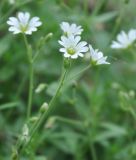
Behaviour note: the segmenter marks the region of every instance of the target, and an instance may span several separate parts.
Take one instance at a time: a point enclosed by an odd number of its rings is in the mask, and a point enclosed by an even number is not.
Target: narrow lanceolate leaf
[[[19,102],[10,102],[8,103],[7,103],[0,105],[0,110],[11,109],[19,106]]]
[[[93,17],[93,22],[96,23],[100,23],[107,22],[115,18],[118,14],[119,13],[115,11],[111,11],[113,12],[104,13],[95,17]]]
[[[95,141],[100,142],[106,141],[107,140],[111,138],[118,138],[124,136],[126,136],[128,134],[126,129],[122,127],[112,123],[103,122],[102,125],[101,125],[104,130],[95,137]]]

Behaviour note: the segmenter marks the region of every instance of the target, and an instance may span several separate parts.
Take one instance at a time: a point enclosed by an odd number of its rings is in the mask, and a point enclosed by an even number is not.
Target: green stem
[[[96,152],[93,144],[91,144],[90,147],[92,155],[93,160],[97,160]],[[92,142],[91,141],[91,143],[92,143]]]
[[[40,52],[39,49],[35,54],[33,58],[33,63],[35,61],[38,56]]]
[[[31,48],[29,44],[25,35],[26,34],[23,34],[26,47],[27,51],[27,53],[29,64],[29,85],[28,98],[27,113],[27,122],[30,117],[31,115],[32,104],[33,90],[33,85],[34,73],[33,60]]]
[[[88,14],[88,7],[89,1],[88,0],[84,0],[84,4],[83,2],[84,8],[84,13],[87,14]]]
[[[95,151],[94,145],[92,139],[93,139],[93,135],[92,137],[89,132],[89,129],[86,125],[85,129],[86,127],[86,130],[89,142],[90,151],[92,155],[92,160],[97,160],[96,149]]]
[[[32,133],[31,137],[32,136],[36,133],[38,129],[45,120],[49,117],[50,113],[52,113],[52,111],[53,111],[55,107],[54,103],[56,100],[59,94],[64,82],[66,75],[68,70],[66,69],[63,73],[58,87],[54,96],[51,100],[49,104],[49,108],[47,110],[40,118],[37,124],[33,130]]]
[[[26,53],[28,58],[29,64],[32,59],[32,54],[30,52],[30,48],[27,38],[25,34],[23,34],[23,36],[26,48]]]
[[[37,131],[41,126],[48,118],[49,116],[55,108],[55,105],[54,104],[57,98],[64,83],[64,81],[68,72],[68,68],[64,70],[61,77],[58,87],[55,94],[51,100],[49,104],[49,108],[43,113],[37,122],[33,125],[31,129],[31,133],[29,141],[26,143],[28,144],[24,144],[21,151],[20,152],[24,150],[26,146],[27,145],[30,143],[33,137]]]
[[[89,65],[76,74],[68,79],[68,81],[72,79],[73,79],[86,71],[91,68],[91,64],[89,64]]]
[[[33,77],[34,73],[33,66],[33,62],[30,62],[30,68],[29,75],[30,73],[29,77],[30,75],[29,80],[29,94],[28,101],[27,114],[27,120],[28,120],[31,114],[32,104],[33,90]]]

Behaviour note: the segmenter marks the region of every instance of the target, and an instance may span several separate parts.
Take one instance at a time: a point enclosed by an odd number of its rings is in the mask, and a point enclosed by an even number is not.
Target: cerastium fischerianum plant
[[[59,51],[63,53],[63,67],[61,75],[58,86],[54,95],[48,104],[45,101],[43,104],[40,108],[40,113],[35,120],[33,124],[29,125],[30,120],[32,120],[31,113],[32,107],[33,87],[33,83],[34,73],[33,69],[34,63],[36,59],[39,54],[41,46],[44,44],[43,41],[45,42],[52,34],[48,34],[45,38],[42,38],[38,46],[39,46],[35,54],[33,54],[32,46],[29,44],[26,35],[31,35],[33,31],[37,31],[37,27],[41,26],[42,22],[40,21],[39,17],[34,17],[30,20],[30,14],[28,13],[19,12],[16,19],[16,17],[10,17],[8,21],[7,22],[10,26],[9,31],[13,32],[13,34],[15,34],[22,33],[26,47],[28,60],[29,62],[30,69],[29,76],[29,84],[28,103],[27,110],[26,121],[23,128],[21,136],[19,136],[18,140],[14,148],[12,156],[12,159],[16,160],[20,158],[21,153],[23,153],[30,143],[34,136],[45,123],[55,108],[55,103],[58,96],[62,87],[65,82],[65,78],[68,77],[68,71],[70,70],[71,66],[71,62],[77,60],[75,59],[84,57],[85,53],[89,52],[90,57],[90,61],[89,65],[78,73],[77,74],[77,75],[85,71],[91,67],[93,65],[109,64],[111,63],[107,62],[107,57],[104,57],[102,52],[96,49],[93,49],[92,45],[88,44],[87,43],[87,42],[81,40],[81,34],[83,31],[82,27],[75,24],[70,24],[67,22],[61,22],[60,26],[63,32],[63,34],[58,42],[61,46],[62,46]]]
[[[20,146],[20,142],[24,140],[28,140],[28,137],[29,129],[27,125],[31,116],[32,104],[33,94],[33,90],[34,72],[34,63],[40,52],[40,50],[42,46],[45,42],[46,40],[52,36],[52,33],[50,33],[44,37],[41,37],[41,38],[37,46],[37,48],[35,52],[35,54],[33,54],[32,46],[29,43],[27,37],[27,35],[31,35],[33,31],[34,32],[37,31],[37,27],[41,26],[42,24],[42,23],[39,18],[40,17],[36,17],[30,18],[30,14],[27,12],[19,12],[17,16],[18,17],[10,17],[7,22],[8,25],[10,25],[9,30],[11,32],[13,32],[13,34],[17,34],[21,33],[23,36],[24,41],[26,48],[27,57],[29,64],[29,84],[28,97],[28,101],[26,113],[26,122],[24,125],[23,129],[22,134],[19,138],[18,143],[17,141],[17,146]]]

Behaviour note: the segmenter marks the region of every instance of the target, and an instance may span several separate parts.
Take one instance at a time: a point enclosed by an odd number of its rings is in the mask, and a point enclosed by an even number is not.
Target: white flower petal
[[[124,49],[128,47],[129,45],[133,45],[132,44],[136,39],[136,30],[135,29],[131,29],[128,33],[127,35],[124,31],[120,31],[122,32],[118,34],[117,37],[117,41],[113,41],[111,45],[111,48],[116,49]]]
[[[8,21],[7,20],[7,24],[11,25],[15,26],[13,25],[18,26],[19,21],[18,20],[18,19],[14,17],[10,17]]]
[[[27,13],[19,12],[18,14],[18,18],[21,24],[26,25],[28,23],[30,16],[30,14],[26,12]]]
[[[70,25],[68,22],[62,22],[60,25],[60,26],[64,33],[65,34],[68,36],[74,35],[72,36],[80,35],[82,33],[83,29],[82,30],[81,26],[78,26],[75,24],[74,23]]]
[[[97,55],[98,55],[98,59],[102,58],[103,57],[103,53],[102,52],[98,52]]]
[[[136,40],[136,30],[135,29],[131,29],[128,34],[128,39],[129,37],[130,42],[132,42]]]
[[[96,49],[96,50],[93,49],[91,45],[89,45],[91,59],[92,63],[97,64],[95,65],[106,64],[111,64],[105,60],[107,60],[107,57],[104,57],[102,52]]]
[[[61,46],[62,44],[63,48],[59,48],[61,49],[58,51],[63,52],[64,52],[64,57],[67,57],[65,56],[75,59],[79,57],[83,57],[84,56],[83,53],[88,51],[87,43],[83,41],[82,43],[82,41],[80,42],[81,37],[79,36],[74,37],[73,35],[67,37],[63,36],[62,36],[60,41],[58,41]]]
[[[79,57],[77,56],[79,55],[75,54],[70,57],[73,59],[75,59]]]
[[[60,50],[58,51],[62,52],[66,52],[66,49],[64,48],[60,48]]]
[[[20,30],[18,28],[14,27],[11,27],[10,26],[9,31],[14,32],[14,34],[20,33]]]
[[[38,27],[42,25],[43,24],[39,21],[39,17],[33,17],[30,21],[29,23],[29,27]]]
[[[71,56],[67,53],[65,53],[64,56],[65,57],[67,58]]]
[[[81,53],[77,54],[81,57],[84,57],[84,54]]]
[[[111,48],[116,49],[122,48],[122,45],[120,43],[113,41],[111,45]]]

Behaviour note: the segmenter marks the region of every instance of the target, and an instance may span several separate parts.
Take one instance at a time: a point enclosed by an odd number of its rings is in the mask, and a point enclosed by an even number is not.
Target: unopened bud
[[[41,49],[41,48],[53,35],[53,33],[50,33],[45,36],[46,37],[41,37],[38,44],[38,48]]]
[[[29,129],[26,123],[23,127],[22,131],[21,140],[27,142],[29,139]]]
[[[35,91],[35,93],[40,93],[41,92],[46,88],[47,84],[43,83],[42,83],[40,84],[39,84]]]
[[[84,58],[86,61],[90,61],[90,53],[88,51],[86,54],[85,52]]]
[[[44,102],[40,109],[40,112],[43,113],[48,109],[48,103],[45,102],[45,104]]]
[[[116,82],[113,82],[112,84],[112,88],[116,90],[118,90],[120,88],[120,84]]]
[[[52,128],[55,122],[56,118],[57,117],[50,117],[47,121],[46,126],[45,124],[45,128]]]
[[[14,148],[12,148],[12,156],[11,154],[12,160],[18,160],[18,153],[16,149]]]
[[[134,98],[135,96],[135,91],[134,90],[130,90],[129,93],[128,93],[131,98]]]
[[[72,87],[75,88],[77,87],[77,82],[75,81],[72,82]]]
[[[127,99],[129,99],[129,97],[127,93],[122,91],[120,91],[119,94],[122,98]]]
[[[23,134],[24,136],[28,136],[29,133],[29,129],[26,123],[23,128]]]
[[[51,37],[52,39],[53,34],[54,33],[51,33],[47,34],[44,38],[44,42],[47,42]]]
[[[31,123],[33,123],[37,121],[38,121],[39,117],[34,116],[36,117],[31,117],[30,120]]]

